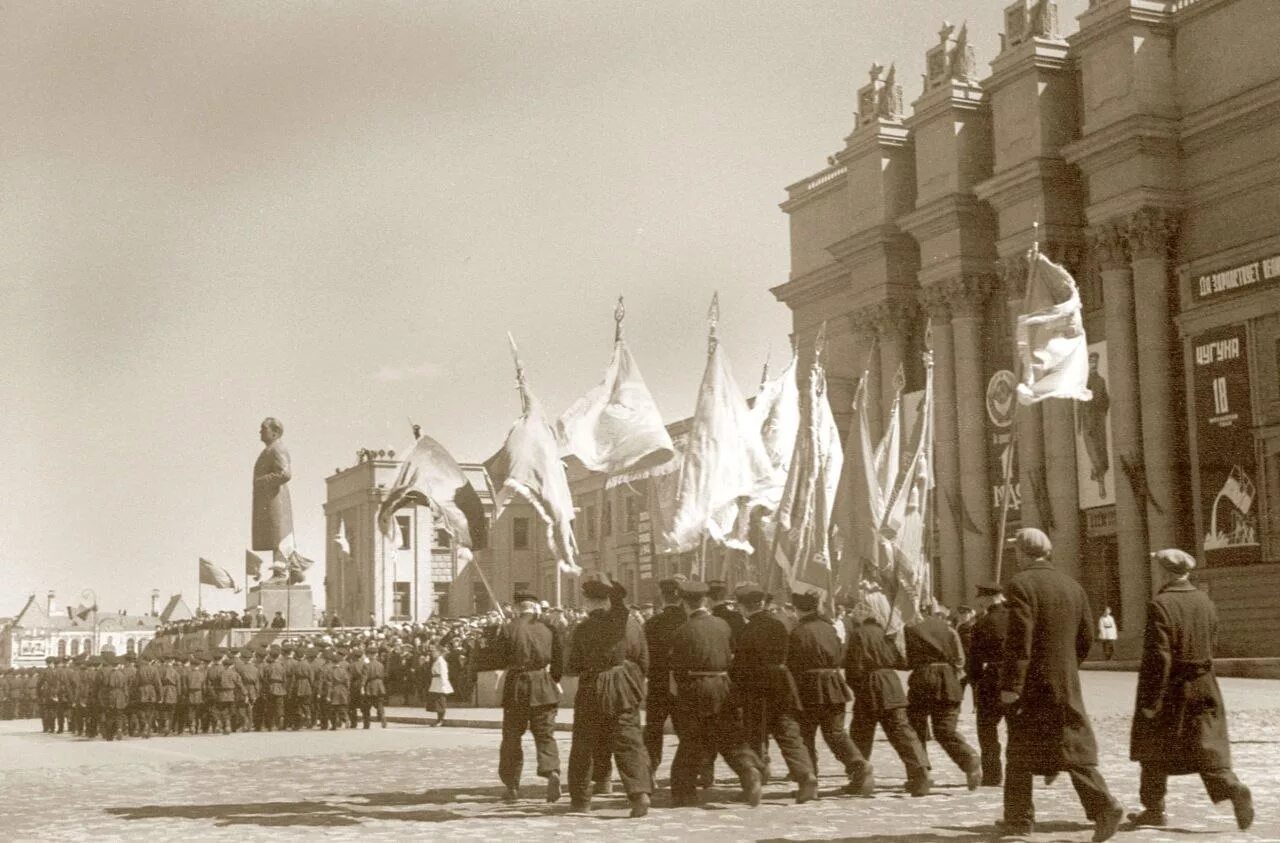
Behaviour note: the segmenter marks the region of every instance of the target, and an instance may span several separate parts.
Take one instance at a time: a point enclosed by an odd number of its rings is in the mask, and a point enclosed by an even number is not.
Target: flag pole
[[[530,409],[530,402],[523,365],[519,355],[518,348],[511,332],[507,332],[510,347],[516,372],[516,381],[521,401],[522,413],[527,414]]]
[[[619,295],[617,301],[614,312],[615,330],[614,343],[622,342],[623,338],[623,322],[625,318],[626,311],[623,296]]]

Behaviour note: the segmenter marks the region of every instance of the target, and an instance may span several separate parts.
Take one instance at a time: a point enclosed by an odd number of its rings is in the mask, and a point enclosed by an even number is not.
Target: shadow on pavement
[[[869,830],[866,834],[855,836],[803,840],[791,838],[773,838],[760,840],[755,843],[855,843],[873,840],[888,843],[967,843],[1003,839],[1027,840],[1032,838],[1023,837],[1001,838],[993,824],[971,826],[936,826],[936,831],[920,831],[895,834]],[[1092,824],[1066,822],[1045,822],[1036,824],[1034,840],[1043,841],[1046,834],[1073,835],[1065,838],[1054,837],[1049,840],[1062,840],[1077,841],[1079,832],[1092,830]]]

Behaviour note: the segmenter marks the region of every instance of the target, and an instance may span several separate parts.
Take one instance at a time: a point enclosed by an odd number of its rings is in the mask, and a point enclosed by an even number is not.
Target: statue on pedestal
[[[302,574],[292,563],[296,555],[294,543],[291,497],[287,485],[291,478],[290,457],[282,442],[283,426],[276,418],[268,417],[260,425],[260,440],[266,445],[255,462],[253,474],[252,523],[252,549],[272,551],[272,576],[268,583],[302,582]]]

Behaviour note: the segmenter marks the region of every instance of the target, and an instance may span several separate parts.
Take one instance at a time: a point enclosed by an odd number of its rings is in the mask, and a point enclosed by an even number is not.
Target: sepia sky
[[[608,358],[615,296],[627,296],[627,338],[668,421],[690,414],[705,353],[705,311],[713,289],[721,292],[723,342],[748,394],[770,345],[776,361],[785,355],[790,316],[767,290],[787,279],[788,247],[784,186],[822,168],[852,127],[856,93],[871,63],[897,61],[908,104],[920,95],[919,73],[942,19],[968,22],[983,73],[997,49],[1003,0],[527,2],[64,2],[21,0],[0,6],[0,361],[0,617],[17,612],[28,594],[53,589],[60,607],[94,587],[103,610],[146,611],[152,587],[196,602],[196,559],[203,554],[242,577],[259,420],[280,417],[295,468],[291,492],[300,550],[321,562],[308,578],[323,603],[323,477],[354,462],[357,447],[407,449],[410,417],[464,461],[483,459],[499,447],[519,408],[504,332],[516,335],[534,391],[555,414],[596,381]],[[243,596],[205,588],[205,608],[243,607]],[[1086,0],[1063,0],[1059,14],[1068,33]]]

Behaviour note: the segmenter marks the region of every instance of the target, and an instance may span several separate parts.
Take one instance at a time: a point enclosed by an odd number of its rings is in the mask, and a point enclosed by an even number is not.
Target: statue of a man
[[[260,425],[260,439],[266,445],[256,460],[253,472],[252,527],[252,550],[271,550],[273,554],[273,581],[287,581],[290,556],[294,553],[293,523],[291,499],[287,484],[291,478],[290,456],[282,444],[283,426],[276,418],[268,417]]]

